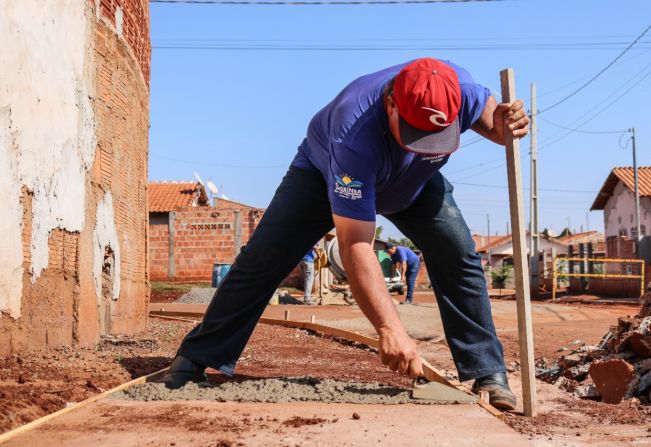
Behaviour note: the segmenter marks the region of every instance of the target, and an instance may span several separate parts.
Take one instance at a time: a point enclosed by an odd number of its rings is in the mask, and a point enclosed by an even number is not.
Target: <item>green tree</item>
[[[383,226],[377,226],[375,230],[375,238],[376,240],[381,238],[381,235],[384,229],[383,230]]]
[[[406,247],[411,249],[412,250],[418,250],[417,248],[409,238],[405,237],[398,239],[393,238],[389,237],[387,241],[395,245],[398,245]]]
[[[504,265],[498,269],[491,269],[491,278],[494,286],[500,289],[503,289],[507,280],[511,277],[512,269],[513,271],[513,266],[509,265]]]

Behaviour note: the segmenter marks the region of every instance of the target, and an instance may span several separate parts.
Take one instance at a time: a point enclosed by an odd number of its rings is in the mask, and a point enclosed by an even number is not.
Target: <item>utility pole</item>
[[[487,216],[487,232],[488,236],[487,243],[488,250],[487,251],[487,266],[489,270],[490,270],[492,266],[491,259],[491,248],[490,227],[490,217],[488,213]]]
[[[632,135],[631,139],[632,141],[633,163],[634,177],[635,209],[636,217],[636,251],[639,258],[639,241],[641,237],[640,207],[639,191],[638,180],[638,173],[636,159],[636,148],[635,127],[628,130]]]
[[[539,286],[539,244],[538,211],[538,192],[537,169],[537,114],[536,83],[531,83],[531,124],[530,147],[530,226],[529,230],[530,234],[530,287],[536,297]]]

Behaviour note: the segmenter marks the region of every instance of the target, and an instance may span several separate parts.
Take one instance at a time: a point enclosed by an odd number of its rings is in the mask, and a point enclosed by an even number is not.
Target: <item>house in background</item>
[[[632,167],[619,167],[612,170],[600,190],[591,207],[591,211],[598,210],[604,210],[604,226],[608,257],[616,257],[635,256],[635,241],[637,234],[635,215],[634,174]],[[647,240],[651,226],[651,167],[639,167],[638,172],[638,178],[640,201],[640,209],[641,237]]]
[[[486,266],[488,263],[488,252],[490,247],[490,264],[492,268],[500,268],[506,265],[513,265],[513,252],[512,235],[505,235],[503,236],[491,236],[490,241],[490,245],[488,243],[477,248],[477,252],[481,255],[482,261],[482,265]],[[553,250],[557,255],[568,254],[568,244],[554,238],[540,234],[540,244],[539,248],[540,252],[546,252],[551,253]],[[529,233],[527,233],[526,241],[528,254],[530,247],[530,242]]]
[[[640,199],[640,241],[636,244],[637,233],[634,186],[634,171],[632,167],[617,167],[611,171],[600,190],[591,207],[591,211],[598,210],[604,210],[604,224],[606,244],[606,258],[635,259],[644,259],[646,263],[646,284],[651,280],[651,239],[649,235],[651,228],[651,167],[638,167],[638,183]],[[595,293],[623,296],[640,296],[640,285],[639,280],[621,279],[608,279],[591,282],[590,289]],[[622,264],[608,264],[606,271],[610,273],[639,274],[640,265]]]
[[[214,264],[232,264],[242,246],[246,244],[260,220],[264,210],[225,199],[219,199],[214,206],[210,203],[204,187],[200,182],[150,182],[148,187],[149,221],[148,249],[150,264],[150,278],[154,281],[196,282],[211,281]]]

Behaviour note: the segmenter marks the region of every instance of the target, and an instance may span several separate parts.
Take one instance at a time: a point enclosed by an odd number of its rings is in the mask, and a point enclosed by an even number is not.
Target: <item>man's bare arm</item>
[[[399,318],[395,307],[386,287],[382,272],[372,247],[375,231],[375,222],[360,221],[340,216],[333,215],[339,243],[339,250],[353,294],[359,306],[376,330],[380,338],[380,354],[382,362],[392,370],[413,378],[423,374],[421,361],[417,351],[415,342],[408,336]]]

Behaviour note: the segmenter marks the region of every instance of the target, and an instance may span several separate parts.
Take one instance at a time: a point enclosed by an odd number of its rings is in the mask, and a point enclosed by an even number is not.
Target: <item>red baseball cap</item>
[[[396,77],[394,83],[392,96],[397,106],[400,117],[399,130],[403,145],[408,149],[414,152],[424,154],[448,154],[453,152],[458,148],[460,139],[460,128],[458,118],[461,102],[460,86],[457,75],[453,68],[441,61],[431,58],[421,58],[404,67]]]

